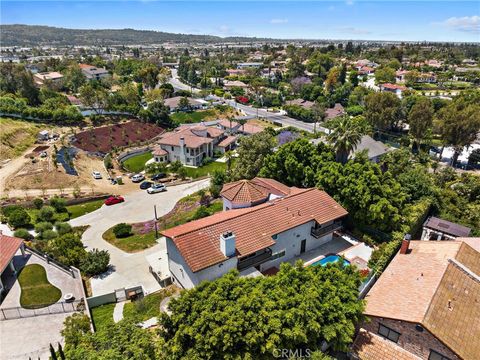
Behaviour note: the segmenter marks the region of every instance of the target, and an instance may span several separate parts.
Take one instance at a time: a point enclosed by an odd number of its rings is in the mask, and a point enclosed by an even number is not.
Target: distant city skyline
[[[69,28],[88,29],[116,29],[131,28],[139,30],[153,30],[177,33],[200,34],[222,36],[244,36],[286,39],[326,39],[432,41],[480,42],[480,7],[478,1],[310,1],[175,1],[171,2],[146,0],[137,1],[22,1],[2,1],[0,20],[1,24],[17,24],[44,25]]]

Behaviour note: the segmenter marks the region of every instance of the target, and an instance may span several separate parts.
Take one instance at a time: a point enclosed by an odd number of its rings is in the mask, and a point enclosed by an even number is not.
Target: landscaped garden
[[[171,295],[175,292],[175,288],[169,287],[148,295],[141,299],[125,304],[123,312],[124,318],[129,319],[133,319],[136,321],[145,321],[153,317],[157,317],[160,312],[160,304],[162,300]]]
[[[91,309],[91,313],[96,331],[102,330],[107,328],[114,324],[113,318],[113,314],[115,306],[115,303],[111,303],[96,307]]]
[[[129,158],[125,160],[122,164],[124,168],[128,171],[137,173],[144,170],[145,166],[145,163],[149,160],[153,158],[153,156],[150,151],[145,153],[136,155]]]
[[[177,112],[170,115],[171,119],[175,122],[179,124],[198,123],[204,121],[215,120],[219,118],[235,115],[235,110],[228,106],[220,105],[213,108],[205,110],[194,111],[190,112]]]
[[[38,264],[30,264],[23,268],[18,278],[21,289],[20,303],[23,308],[30,309],[35,309],[45,307],[56,303],[62,296],[61,290],[54,286],[48,281],[46,271],[44,267]]]
[[[103,239],[122,250],[131,253],[140,251],[148,248],[156,244],[156,241],[153,221],[149,222],[131,225],[129,224],[120,223],[109,229],[103,234]]]
[[[153,138],[162,133],[164,129],[154,124],[135,121],[131,121],[129,122],[95,128],[78,133],[75,136],[74,146],[83,150],[91,152],[95,152],[108,153],[114,148],[130,146],[144,142]]]
[[[227,167],[226,163],[216,162],[215,161],[207,164],[203,166],[196,168],[189,167],[185,167],[187,177],[196,178],[206,176],[213,173],[215,170],[225,171]]]

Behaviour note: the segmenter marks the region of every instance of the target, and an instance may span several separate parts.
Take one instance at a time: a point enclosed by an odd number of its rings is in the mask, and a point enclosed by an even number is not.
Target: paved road
[[[248,116],[256,116],[280,123],[284,126],[292,126],[305,131],[314,132],[314,123],[306,123],[281,114],[269,112],[264,109],[258,109],[238,103],[233,100],[227,100],[223,98],[213,96],[213,98],[220,101],[224,101],[231,106],[240,110]],[[193,88],[187,84],[181,82],[176,69],[172,69],[172,77],[169,81],[172,86],[177,89],[191,91],[194,93],[199,93],[201,89]],[[322,132],[328,132],[328,129],[317,125],[317,131]]]
[[[209,179],[170,187],[167,192],[150,195],[143,191],[137,191],[125,196],[125,202],[108,207],[104,205],[100,209],[70,221],[71,226],[90,225],[81,238],[88,249],[96,248],[109,251],[113,268],[112,271],[99,277],[93,278],[91,282],[93,295],[100,295],[120,288],[142,284],[148,293],[157,290],[161,287],[149,272],[148,256],[154,254],[161,254],[165,252],[165,244],[162,240],[156,245],[146,250],[135,253],[127,253],[119,249],[102,239],[102,235],[107,229],[120,222],[132,223],[150,220],[154,217],[153,206],[157,205],[157,215],[161,216],[169,212],[180,198],[193,193],[209,186]]]

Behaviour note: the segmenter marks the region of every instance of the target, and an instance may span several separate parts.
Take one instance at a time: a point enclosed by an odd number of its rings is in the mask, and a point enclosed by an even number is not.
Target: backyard
[[[128,171],[137,173],[144,170],[145,166],[145,163],[153,157],[153,156],[150,151],[145,153],[133,156],[125,160],[122,164],[124,168]]]
[[[192,178],[196,178],[206,176],[213,173],[214,171],[218,170],[222,171],[226,170],[227,166],[226,163],[217,162],[213,161],[215,162],[210,162],[209,164],[196,168],[189,167],[185,167],[186,172],[186,176]]]
[[[179,124],[198,123],[203,121],[216,120],[219,118],[225,118],[228,116],[232,116],[236,115],[236,111],[232,108],[228,106],[217,106],[211,109],[189,112],[178,112],[174,113],[170,116],[172,120]]]
[[[23,268],[18,278],[21,289],[20,303],[23,308],[29,309],[33,309],[45,307],[55,303],[61,298],[61,290],[54,286],[48,281],[45,269],[44,267],[38,264],[30,264]]]

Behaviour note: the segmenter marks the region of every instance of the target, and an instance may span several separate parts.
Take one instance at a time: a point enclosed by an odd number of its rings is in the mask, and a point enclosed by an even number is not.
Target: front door
[[[305,239],[301,241],[301,248],[300,252],[301,254],[305,252],[306,248],[306,239]]]

